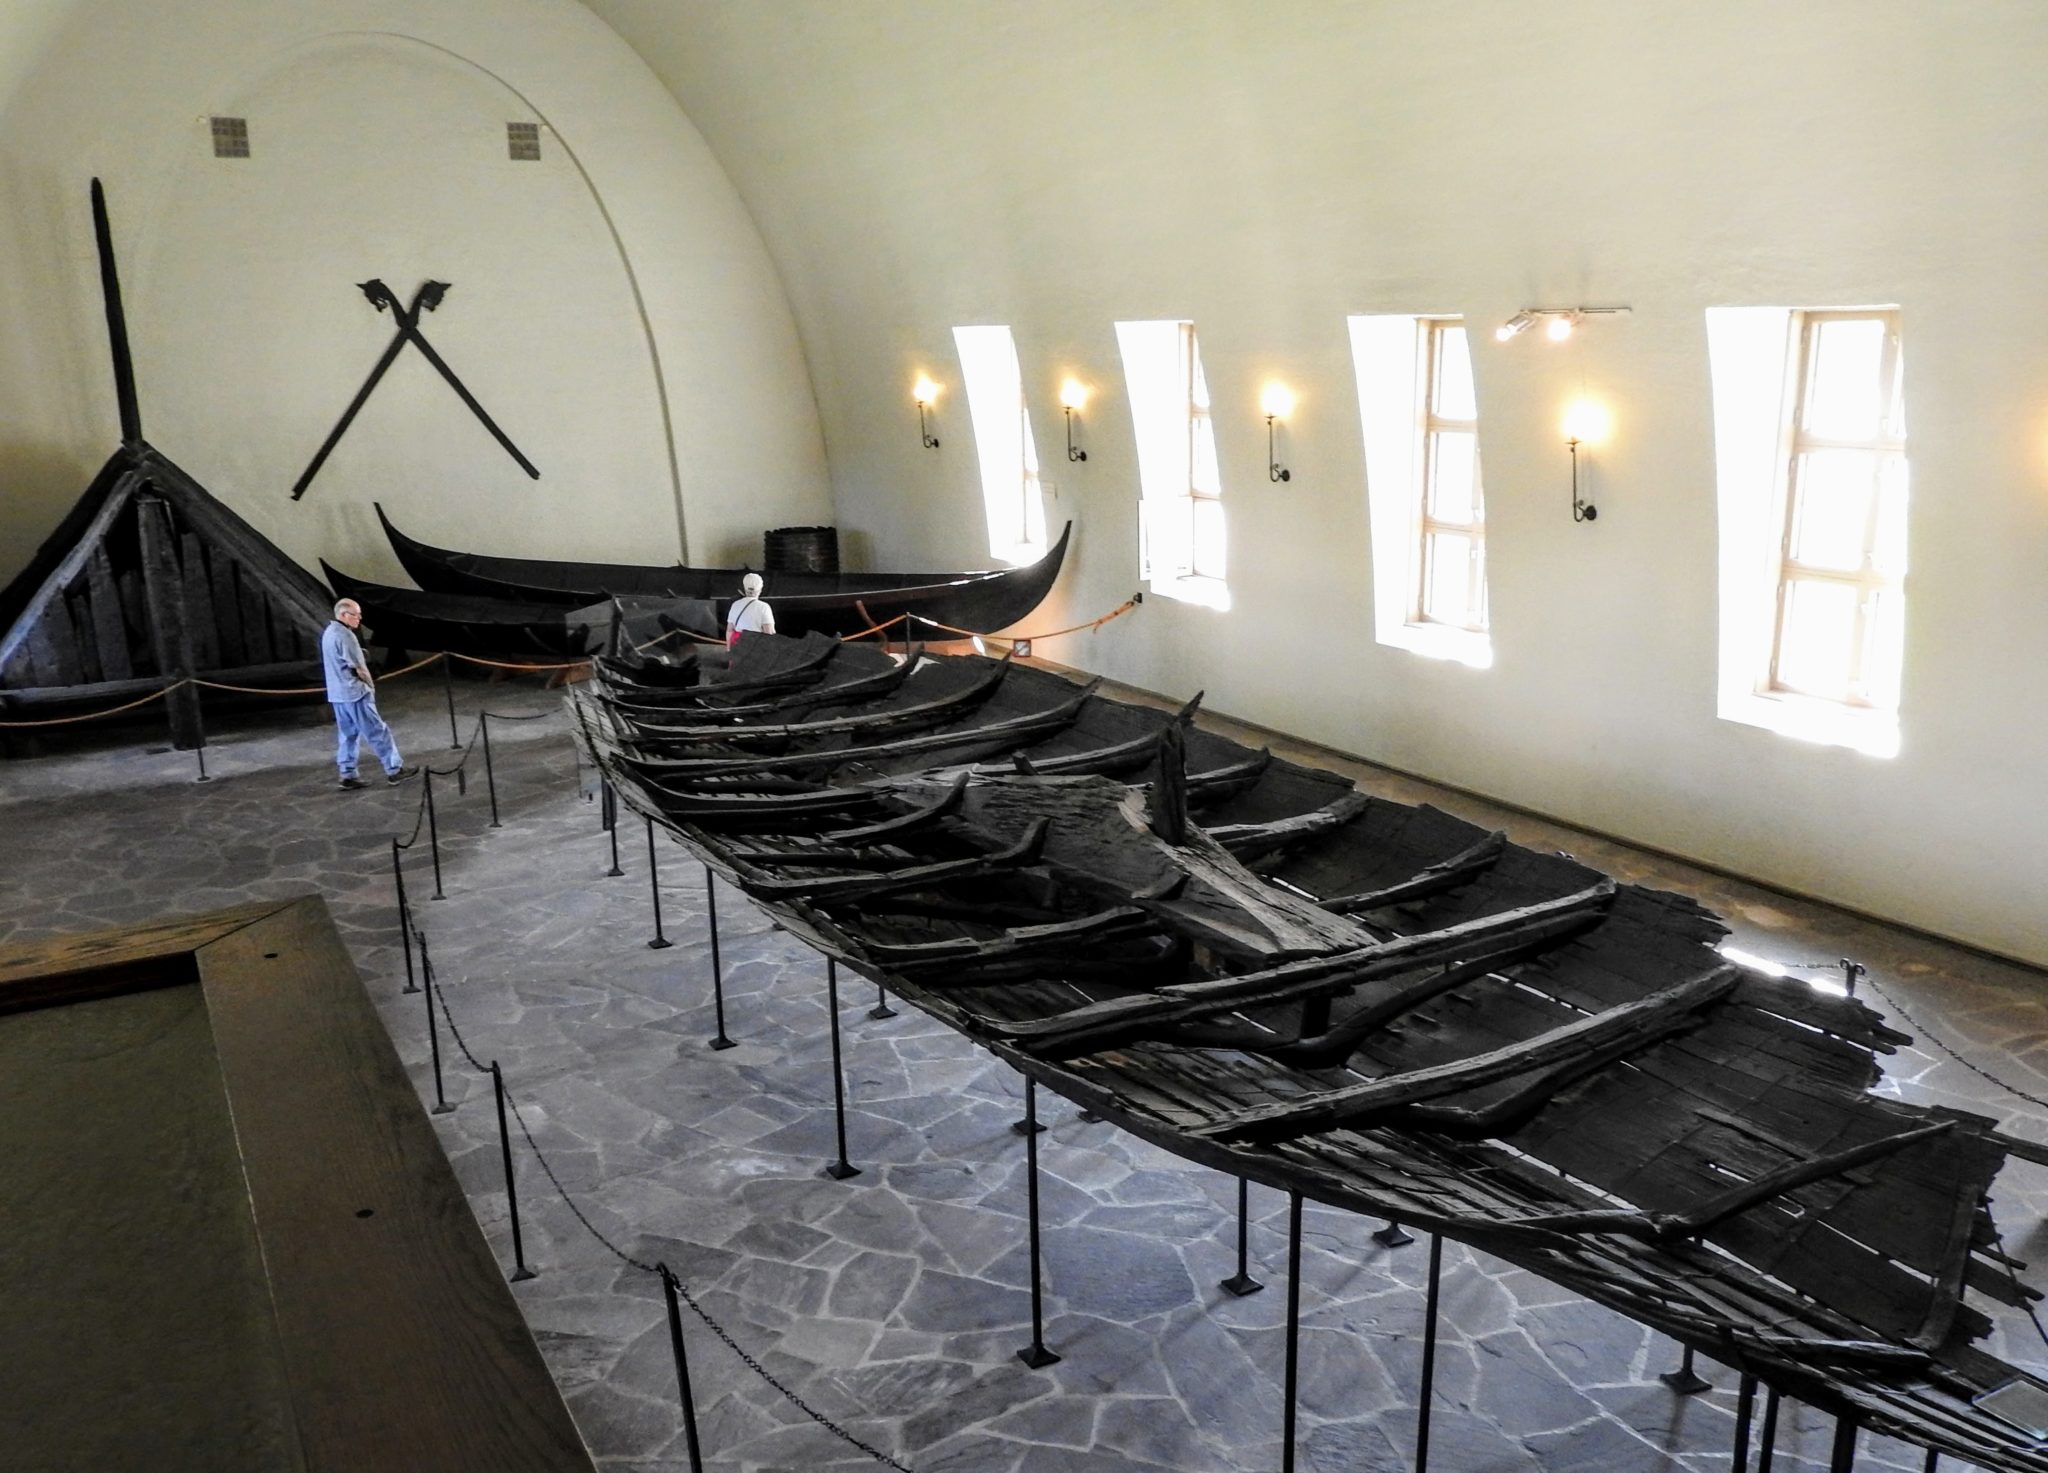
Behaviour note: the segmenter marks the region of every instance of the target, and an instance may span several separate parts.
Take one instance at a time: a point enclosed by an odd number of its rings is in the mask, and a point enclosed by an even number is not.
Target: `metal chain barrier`
[[[1956,1049],[1921,1024],[1872,978],[1866,973],[1863,980],[1879,997],[1914,1033],[1915,1041],[1929,1044],[1940,1053],[1991,1084],[2020,1099],[2047,1110],[2048,1100],[2019,1088],[1999,1078],[1960,1054]]]
[[[735,1340],[678,1279],[674,1282],[679,1295],[704,1325],[751,1371],[814,1423],[855,1449],[899,1473],[913,1473],[905,1464],[865,1441],[807,1403]],[[507,1085],[504,1096],[528,1148],[568,1210],[594,1240],[621,1263],[659,1279],[660,1268],[627,1252],[598,1228],[571,1195],[538,1144],[515,1096]],[[425,983],[440,1006],[440,1013],[466,1062],[477,1072],[487,1076],[491,1071],[468,1046],[431,966],[426,969]],[[424,947],[425,935],[415,927],[412,932],[417,943]]]

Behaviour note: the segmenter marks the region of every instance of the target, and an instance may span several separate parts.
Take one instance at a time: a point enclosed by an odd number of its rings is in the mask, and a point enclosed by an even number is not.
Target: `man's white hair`
[[[351,598],[342,598],[336,602],[333,608],[333,615],[338,618],[344,613],[352,610],[360,612],[360,605]]]

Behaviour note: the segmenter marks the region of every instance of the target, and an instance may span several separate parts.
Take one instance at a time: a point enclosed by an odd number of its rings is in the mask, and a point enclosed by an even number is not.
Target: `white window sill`
[[[991,557],[997,562],[1016,567],[1026,566],[1042,559],[1048,549],[1044,544],[1012,543],[991,549]]]
[[[1489,669],[1494,661],[1489,635],[1484,632],[1427,623],[1408,623],[1393,626],[1378,634],[1378,643],[1403,649],[1427,658],[1457,662],[1475,669]]]
[[[1149,583],[1151,591],[1181,601],[1198,604],[1221,611],[1228,611],[1231,607],[1231,594],[1225,580],[1203,576],[1152,578]]]
[[[1880,759],[1897,757],[1901,745],[1897,712],[1844,705],[1835,702],[1792,694],[1747,693],[1720,697],[1718,713],[1721,719],[1764,728],[1792,738],[1818,744],[1846,747]]]

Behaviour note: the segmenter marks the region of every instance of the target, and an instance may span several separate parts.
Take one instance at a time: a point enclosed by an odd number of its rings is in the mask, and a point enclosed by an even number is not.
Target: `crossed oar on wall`
[[[418,329],[422,313],[436,310],[450,288],[450,283],[429,280],[420,286],[409,305],[401,305],[394,293],[378,278],[357,285],[378,312],[390,309],[397,323],[397,333],[291,491],[291,500],[301,499],[309,485],[395,359],[408,342],[414,344],[498,442],[531,478],[538,479],[541,473],[509,439]]]

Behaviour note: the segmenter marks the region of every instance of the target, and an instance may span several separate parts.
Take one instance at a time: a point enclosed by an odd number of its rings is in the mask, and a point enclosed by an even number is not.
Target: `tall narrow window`
[[[1045,518],[1040,473],[1013,335],[1006,325],[956,327],[954,331],[978,450],[991,556],[1018,565],[1036,560],[1046,551]]]
[[[1348,318],[1358,389],[1370,516],[1375,638],[1383,644],[1484,669],[1491,664],[1486,571],[1484,506],[1478,436],[1478,404],[1466,327],[1458,316],[1379,314]]]
[[[1414,581],[1414,619],[1482,633],[1487,626],[1484,511],[1477,433],[1477,415],[1466,329],[1460,320],[1432,319],[1423,322],[1419,336],[1423,361],[1418,378],[1422,386],[1419,566]]]
[[[1710,308],[1707,317],[1713,383],[1721,545],[1721,668],[1718,711],[1723,718],[1884,756],[1896,755],[1903,647],[1908,481],[1900,321],[1896,308],[1802,309]]]
[[[1116,323],[1136,433],[1141,485],[1140,536],[1141,573],[1158,592],[1227,609],[1227,533],[1208,393],[1193,322],[1165,320]]]
[[[1907,478],[1898,317],[1892,312],[1808,312],[1799,314],[1798,364],[1785,502],[1775,629],[1768,680],[1769,688],[1864,707],[1896,709],[1902,648]]]

